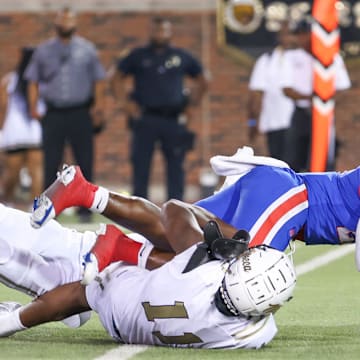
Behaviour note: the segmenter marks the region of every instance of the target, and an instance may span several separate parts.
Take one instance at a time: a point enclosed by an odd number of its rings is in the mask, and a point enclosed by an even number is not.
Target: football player
[[[360,233],[360,168],[342,173],[331,172],[325,173],[295,173],[284,162],[271,158],[255,156],[251,148],[245,147],[232,156],[215,156],[210,161],[215,173],[227,176],[223,187],[217,193],[192,205],[190,210],[197,213],[197,219],[202,227],[210,219],[215,219],[220,223],[226,237],[230,237],[234,229],[244,229],[250,233],[250,247],[265,244],[282,251],[286,249],[292,239],[304,240],[307,244],[331,244],[336,245],[355,241],[356,227]],[[79,168],[71,166],[64,170],[52,186],[45,191],[35,203],[32,219],[33,226],[38,227],[57,215],[64,209],[70,206],[83,206],[103,214],[111,219],[132,229],[131,217],[137,223],[140,218],[153,225],[155,221],[148,221],[149,216],[159,218],[159,210],[146,200],[134,197],[117,196],[114,204],[115,196],[105,189],[90,183],[84,179]],[[168,250],[167,241],[159,243],[159,239],[164,239],[164,229],[159,225],[155,236],[150,235],[158,248]],[[360,271],[360,258],[356,251],[356,262]],[[172,200],[180,207],[191,206]],[[88,266],[93,261],[89,257]],[[140,233],[145,234],[140,227]]]
[[[268,343],[275,335],[277,330],[272,314],[290,298],[296,281],[293,265],[285,253],[266,247],[261,247],[247,250],[246,232],[236,232],[234,239],[224,239],[216,223],[212,221],[206,223],[203,230],[208,234],[206,243],[202,243],[203,231],[200,223],[205,220],[207,212],[195,212],[189,207],[176,202],[168,202],[161,211],[149,202],[128,198],[125,207],[120,195],[108,194],[104,213],[119,216],[119,221],[153,239],[157,246],[153,247],[145,241],[141,246],[112,225],[104,226],[87,258],[86,276],[82,281],[89,284],[85,287],[77,281],[46,292],[26,307],[14,307],[1,315],[0,336],[8,336],[15,332],[49,321],[59,320],[92,309],[99,313],[102,324],[111,336],[121,342],[180,347],[229,348],[258,348]],[[70,172],[78,182],[81,175],[79,169],[72,168],[62,171],[62,181],[57,183],[57,191],[53,188],[52,204],[56,204],[57,196],[71,188],[62,185]],[[176,252],[177,256],[156,270],[149,271],[135,265],[147,262],[150,268],[165,262],[164,257],[159,257],[155,262],[156,254],[155,250],[170,257]],[[65,271],[60,260],[43,259],[48,273]],[[2,245],[8,252],[8,260],[15,254],[20,255],[19,249],[3,241]],[[149,207],[147,220],[138,216],[145,206]],[[96,261],[95,281],[90,271]],[[226,231],[236,231],[227,225]],[[108,263],[123,260],[107,267]],[[43,230],[54,223],[53,219]],[[127,211],[129,218],[122,217]],[[91,191],[95,192],[99,190],[92,187]],[[69,195],[76,195],[72,190]]]
[[[244,229],[250,233],[250,246],[265,244],[282,251],[286,249],[290,241],[294,239],[302,240],[309,244],[329,244],[336,245],[354,242],[356,229],[360,216],[360,167],[343,173],[332,172],[320,173],[296,173],[285,163],[276,159],[258,156],[254,156],[251,148],[245,147],[232,156],[216,156],[211,159],[211,164],[216,174],[227,176],[222,190],[207,198],[199,201],[191,209],[207,215],[206,219],[213,218],[222,219],[221,225],[226,233],[227,223],[238,229]],[[112,197],[107,190],[89,183],[83,179],[79,168],[69,167],[67,171],[48,189],[37,200],[32,218],[33,226],[40,227],[49,219],[54,217],[67,207],[74,206],[84,206],[96,212],[102,213],[117,222],[122,221],[122,210],[129,217],[125,210],[129,203],[136,203],[136,215],[140,217],[149,216],[149,210],[153,205],[139,198],[117,197],[117,205],[112,205]],[[125,226],[132,228],[130,223],[125,222]]]

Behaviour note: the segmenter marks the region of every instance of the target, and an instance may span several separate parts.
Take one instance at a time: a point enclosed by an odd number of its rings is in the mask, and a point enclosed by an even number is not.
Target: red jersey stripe
[[[305,188],[304,190],[294,195],[287,199],[281,204],[272,211],[267,217],[262,224],[259,229],[250,242],[249,246],[256,246],[264,243],[264,241],[268,235],[275,224],[289,211],[302,203],[307,202],[307,191]]]

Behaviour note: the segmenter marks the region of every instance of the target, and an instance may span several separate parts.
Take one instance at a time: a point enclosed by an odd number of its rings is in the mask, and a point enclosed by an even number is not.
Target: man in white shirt
[[[248,111],[248,118],[249,138],[252,143],[259,131],[266,134],[267,145],[270,156],[279,159],[284,159],[285,143],[286,132],[290,125],[290,122],[294,107],[293,101],[284,95],[280,81],[283,64],[283,58],[287,50],[293,46],[294,39],[290,31],[288,22],[282,22],[278,35],[278,45],[271,51],[265,53],[259,57],[254,66],[250,79],[249,88]]]
[[[311,145],[312,113],[313,77],[313,68],[314,60],[311,54],[311,24],[306,21],[301,21],[295,27],[293,31],[297,38],[299,48],[293,50],[289,50],[284,56],[280,82],[285,95],[292,99],[295,105],[295,109],[291,121],[291,125],[288,131],[286,141],[286,156],[284,160],[289,164],[291,168],[298,172],[303,171],[308,171]],[[350,79],[342,59],[339,55],[335,57],[334,64],[336,77],[335,81],[336,91],[345,90],[351,87]]]

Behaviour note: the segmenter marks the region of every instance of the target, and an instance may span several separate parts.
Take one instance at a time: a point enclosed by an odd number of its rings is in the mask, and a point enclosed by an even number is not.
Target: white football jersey
[[[219,312],[214,302],[214,297],[223,279],[226,268],[222,261],[212,261],[184,274],[182,272],[194,250],[194,246],[177,256],[173,260],[156,270],[149,271],[121,263],[114,264],[105,269],[96,280],[87,286],[86,294],[90,307],[97,312],[103,325],[110,335],[123,343],[157,345],[177,347],[212,348],[258,348],[268,343],[275,336],[277,329],[272,315],[262,319],[248,319],[241,317],[226,316]]]

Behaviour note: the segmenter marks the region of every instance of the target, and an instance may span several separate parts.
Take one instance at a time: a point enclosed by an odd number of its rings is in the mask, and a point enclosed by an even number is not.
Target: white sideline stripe
[[[305,274],[325,265],[342,257],[354,251],[355,249],[355,244],[349,245],[343,245],[336,249],[325,253],[314,258],[295,267],[297,276]]]
[[[308,261],[295,267],[297,276],[301,276],[318,268],[326,265],[354,251],[356,245],[352,244],[350,245],[343,245],[338,248],[334,250],[331,250]],[[142,345],[120,345],[118,348],[110,350],[103,355],[94,359],[95,360],[129,360],[135,355],[142,352],[146,351],[149,346]]]
[[[129,359],[133,356],[142,352],[146,351],[149,347],[150,346],[142,345],[121,345],[114,349],[113,349],[107,352],[103,355],[94,359],[95,360],[125,360]]]

